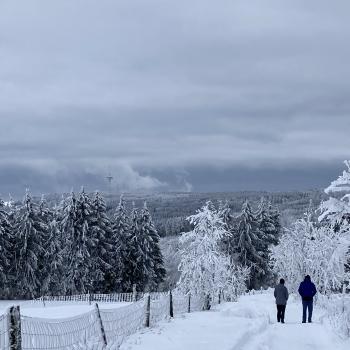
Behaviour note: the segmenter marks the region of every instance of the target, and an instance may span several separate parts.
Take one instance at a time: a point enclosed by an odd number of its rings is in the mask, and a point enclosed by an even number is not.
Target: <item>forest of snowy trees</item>
[[[125,207],[125,202],[122,197],[113,217],[107,216],[104,198],[97,192],[90,196],[82,189],[78,194],[72,193],[61,201],[60,205],[49,207],[43,198],[39,204],[33,200],[29,192],[27,192],[21,205],[6,205],[0,200],[0,293],[1,297],[31,298],[46,295],[75,294],[93,292],[107,293],[131,291],[134,284],[141,290],[156,290],[165,277],[162,254],[159,245],[159,237],[146,204],[140,209],[134,207],[130,214]]]
[[[292,290],[296,291],[299,283],[307,273],[311,276],[320,292],[324,294],[342,290],[346,292],[350,287],[350,190],[350,161],[344,161],[347,169],[324,191],[329,197],[314,209],[311,202],[309,208],[302,218],[296,220],[290,228],[286,229],[284,234],[281,238],[280,244],[272,249],[272,254],[275,271],[281,276],[285,277]]]
[[[244,202],[241,213],[237,216],[232,214],[232,210],[227,202],[222,202],[216,207],[210,200],[194,215],[190,216],[189,220],[194,229],[181,235],[180,242],[182,246],[180,252],[181,259],[179,269],[181,273],[179,285],[185,292],[213,294],[223,292],[227,295],[238,295],[245,291],[248,285],[249,289],[265,287],[274,282],[274,275],[271,268],[270,247],[278,243],[281,230],[278,211],[269,203],[262,199],[256,211],[252,210],[248,201]]]
[[[350,162],[346,162],[347,170],[324,191],[328,198],[315,207],[311,202],[304,216],[296,220],[286,228],[282,228],[279,210],[268,200],[261,198],[258,204],[245,200],[238,214],[229,201],[207,201],[197,213],[188,217],[187,230],[181,235],[176,249],[169,248],[165,260],[162,254],[159,235],[146,203],[140,208],[128,205],[122,196],[113,214],[107,210],[105,200],[99,192],[90,195],[83,190],[64,197],[58,205],[50,205],[44,200],[34,200],[27,191],[22,203],[0,202],[0,279],[1,287],[0,296],[4,298],[30,298],[47,295],[75,294],[93,292],[106,293],[131,291],[134,285],[141,291],[165,289],[177,286],[185,291],[213,293],[219,291],[236,295],[247,289],[258,289],[272,286],[278,277],[284,277],[293,291],[306,274],[310,274],[322,292],[326,293],[348,287],[350,274],[349,257],[350,235]],[[176,271],[167,270],[163,260],[170,261]]]

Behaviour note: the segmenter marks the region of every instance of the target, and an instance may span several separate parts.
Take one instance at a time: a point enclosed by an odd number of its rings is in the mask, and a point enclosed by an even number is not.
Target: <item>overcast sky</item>
[[[350,1],[308,1],[164,0],[0,0],[0,195],[7,196],[8,191],[18,196],[28,187],[35,193],[67,191],[84,185],[90,189],[106,189],[104,176],[110,171],[115,178],[113,187],[127,191],[157,190],[232,191],[245,189],[286,190],[324,187],[337,176],[343,167],[342,160],[350,158],[350,38]]]

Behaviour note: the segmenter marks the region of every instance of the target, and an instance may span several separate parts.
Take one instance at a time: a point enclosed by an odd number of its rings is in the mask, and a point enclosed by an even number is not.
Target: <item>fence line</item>
[[[142,299],[146,293],[140,292],[135,293],[125,293],[103,294],[84,294],[78,295],[56,296],[43,296],[39,298],[27,301],[22,302],[19,304],[23,306],[34,305],[51,306],[55,305],[78,304],[83,304],[104,303],[113,303],[128,302],[130,303]],[[152,300],[157,300],[162,298],[168,295],[168,292],[152,292],[150,294]]]
[[[0,316],[0,349],[5,350],[60,350],[105,349],[107,344],[107,348],[119,346],[126,338],[145,326],[147,300],[149,304],[149,326],[153,327],[159,322],[170,318],[171,313],[175,316],[190,312],[203,310],[204,296],[193,296],[176,293],[172,294],[172,303],[170,303],[170,293],[151,293],[139,300],[119,308],[111,309],[99,308],[97,304],[94,310],[78,316],[61,319],[51,319],[23,316],[19,312],[19,308],[12,307],[11,310],[17,310],[17,313]],[[115,297],[107,298],[103,294],[96,297],[103,302],[115,302]],[[87,302],[86,296],[72,296],[69,301],[77,300]],[[51,301],[57,302],[56,298]]]

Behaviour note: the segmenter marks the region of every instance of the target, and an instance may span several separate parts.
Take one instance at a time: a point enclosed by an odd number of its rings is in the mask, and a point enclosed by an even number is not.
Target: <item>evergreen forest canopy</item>
[[[79,194],[72,193],[57,206],[49,208],[44,199],[38,203],[34,202],[29,192],[27,192],[21,205],[4,206],[4,202],[0,201],[0,246],[2,250],[0,257],[0,282],[2,286],[1,295],[8,298],[32,298],[44,295],[62,295],[66,294],[126,292],[131,291],[134,283],[138,290],[156,290],[164,279],[163,257],[159,245],[159,237],[146,204],[140,209],[134,207],[130,213],[126,211],[123,197],[111,218],[107,215],[105,201],[99,192],[89,196],[83,189]]]

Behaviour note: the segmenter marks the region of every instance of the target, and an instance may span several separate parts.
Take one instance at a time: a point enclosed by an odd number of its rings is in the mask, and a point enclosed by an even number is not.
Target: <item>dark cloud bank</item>
[[[175,1],[96,1],[45,1],[33,0],[21,2],[4,0],[0,4],[0,192],[4,196],[9,192],[20,195],[27,186],[37,193],[66,191],[85,185],[90,189],[107,189],[104,177],[110,171],[115,177],[114,185],[120,190],[134,191],[157,190],[231,191],[245,189],[286,190],[325,187],[342,169],[341,160],[349,158],[350,100],[350,46],[349,2],[301,1]]]

